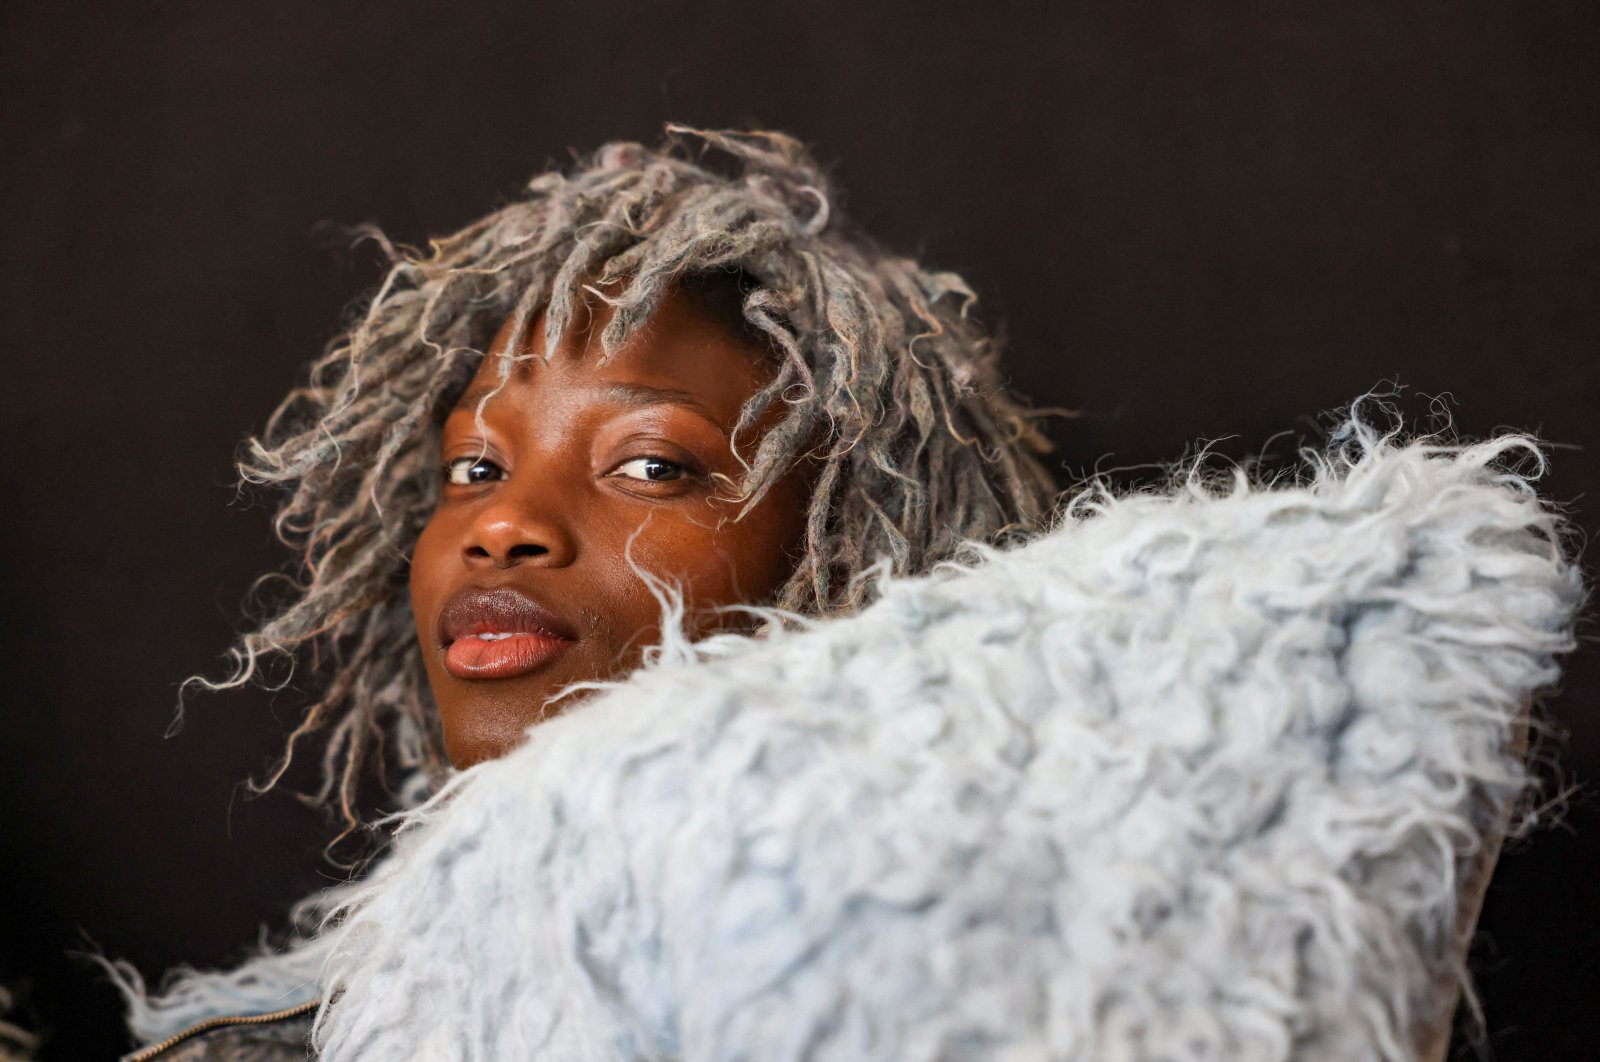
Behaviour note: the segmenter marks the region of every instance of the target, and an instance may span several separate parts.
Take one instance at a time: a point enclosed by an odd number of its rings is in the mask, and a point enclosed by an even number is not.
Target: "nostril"
[[[480,544],[467,545],[462,552],[469,562],[487,562],[499,567],[505,567],[515,565],[523,561],[550,553],[550,549],[543,545],[522,543],[506,548],[497,546],[491,547]]]

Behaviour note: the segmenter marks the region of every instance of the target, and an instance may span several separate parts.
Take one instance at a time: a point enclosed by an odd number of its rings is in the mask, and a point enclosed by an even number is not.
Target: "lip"
[[[572,625],[563,617],[514,586],[484,588],[467,587],[453,595],[439,611],[439,637],[444,650],[444,667],[452,676],[462,679],[500,679],[528,674],[554,659],[578,640]]]

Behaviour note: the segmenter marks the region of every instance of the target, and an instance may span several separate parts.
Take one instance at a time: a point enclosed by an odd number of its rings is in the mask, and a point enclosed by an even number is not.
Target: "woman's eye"
[[[651,456],[629,459],[617,467],[616,472],[629,477],[652,482],[669,481],[684,478],[688,470],[685,465],[662,458]]]
[[[504,477],[504,472],[496,463],[480,457],[458,457],[445,463],[443,469],[445,482],[450,485],[469,486],[498,480]]]

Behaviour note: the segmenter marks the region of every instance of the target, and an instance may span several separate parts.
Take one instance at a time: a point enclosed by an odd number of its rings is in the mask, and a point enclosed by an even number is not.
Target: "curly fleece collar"
[[[1048,532],[1007,551],[980,548],[924,577],[884,580],[882,598],[858,615],[763,639],[669,640],[658,661],[566,715],[540,725],[515,753],[465,772],[410,818],[393,851],[297,959],[326,1000],[314,1035],[323,1059],[750,1060],[1411,1059],[1415,1030],[1447,1017],[1463,974],[1457,929],[1463,878],[1529,781],[1512,741],[1532,691],[1554,679],[1583,591],[1553,516],[1506,460],[1537,453],[1522,437],[1458,448],[1393,441],[1355,423],[1298,485],[1273,489],[1190,477],[1164,495],[1078,495]]]

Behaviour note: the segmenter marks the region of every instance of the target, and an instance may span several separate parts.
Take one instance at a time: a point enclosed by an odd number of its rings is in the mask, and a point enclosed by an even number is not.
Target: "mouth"
[[[439,631],[446,671],[456,678],[474,680],[511,678],[532,673],[562,654],[579,639],[569,621],[515,587],[503,586],[491,588],[466,588],[450,598],[440,612]]]

